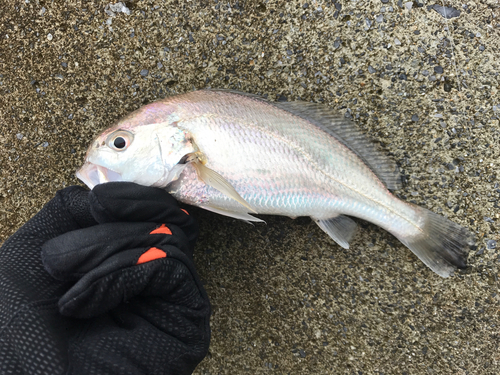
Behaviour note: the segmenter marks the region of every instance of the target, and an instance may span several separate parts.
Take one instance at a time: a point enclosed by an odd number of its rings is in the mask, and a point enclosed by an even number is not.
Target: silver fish
[[[357,217],[375,224],[390,232],[411,250],[429,267],[440,276],[447,277],[457,268],[465,268],[472,236],[466,229],[447,219],[428,210],[401,200],[389,192],[401,186],[396,165],[374,146],[353,124],[324,105],[302,102],[272,103],[254,95],[222,90],[202,90],[167,98],[147,105],[130,114],[105,131],[94,140],[88,150],[84,166],[77,172],[77,176],[92,189],[96,184],[111,181],[127,181],[164,188],[180,201],[221,214],[248,221],[262,221],[249,213],[296,216],[309,216],[341,247],[348,248],[357,224],[347,216]]]

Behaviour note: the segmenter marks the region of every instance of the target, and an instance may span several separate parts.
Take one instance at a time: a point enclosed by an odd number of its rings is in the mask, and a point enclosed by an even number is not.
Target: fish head
[[[185,155],[195,150],[191,136],[177,125],[178,119],[173,108],[161,102],[156,102],[141,108],[119,121],[114,125],[97,136],[92,142],[87,151],[84,164],[75,175],[91,189],[98,184],[115,181],[124,181],[133,182],[146,186],[164,187],[179,177],[181,170],[175,167]]]

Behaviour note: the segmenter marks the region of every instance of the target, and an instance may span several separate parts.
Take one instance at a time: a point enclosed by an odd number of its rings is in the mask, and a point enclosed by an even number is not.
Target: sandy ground
[[[498,0],[448,1],[444,4],[460,11],[460,15],[447,20],[433,8],[434,2],[396,2],[392,0],[324,1],[126,1],[130,14],[118,13],[111,17],[105,11],[106,1],[0,0],[0,241],[5,239],[42,207],[59,188],[79,183],[73,173],[82,163],[89,141],[104,127],[142,105],[168,95],[207,87],[232,88],[283,100],[301,99],[322,102],[355,119],[358,125],[389,150],[402,169],[406,185],[396,194],[448,217],[475,232],[479,242],[469,257],[470,268],[449,279],[441,279],[424,266],[414,255],[389,234],[363,221],[349,251],[339,248],[309,218],[266,217],[267,225],[251,226],[193,208],[203,231],[196,252],[196,261],[213,305],[211,354],[199,365],[196,374],[282,373],[287,374],[500,374],[499,215],[500,94],[500,4]]]

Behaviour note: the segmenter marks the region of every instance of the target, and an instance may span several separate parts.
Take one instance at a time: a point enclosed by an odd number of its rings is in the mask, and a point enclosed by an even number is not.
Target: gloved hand
[[[70,187],[62,190],[37,214],[4,243],[0,250],[0,373],[27,374],[190,374],[207,353],[210,337],[209,324],[210,304],[193,265],[192,253],[197,230],[194,220],[163,190],[122,182],[98,185],[90,192],[78,187]]]

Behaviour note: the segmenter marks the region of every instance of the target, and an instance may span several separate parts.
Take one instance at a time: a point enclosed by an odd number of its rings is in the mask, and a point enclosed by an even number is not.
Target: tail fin
[[[397,237],[404,244],[423,262],[436,273],[443,277],[449,277],[456,268],[466,268],[468,254],[470,247],[474,242],[474,236],[466,229],[444,217],[425,209],[419,208],[425,217],[424,224],[422,228],[422,235],[409,238]]]

